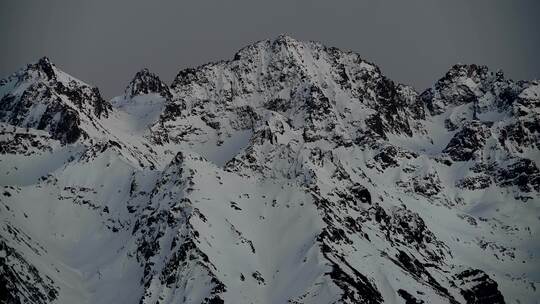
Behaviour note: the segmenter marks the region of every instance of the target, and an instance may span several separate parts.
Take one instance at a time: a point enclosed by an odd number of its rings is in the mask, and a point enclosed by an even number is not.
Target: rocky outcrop
[[[139,95],[156,93],[162,96],[162,97],[170,99],[172,96],[167,85],[160,80],[158,76],[152,73],[146,68],[136,73],[136,74],[125,90],[125,95],[129,98]]]
[[[468,269],[456,275],[456,284],[461,288],[461,293],[465,299],[467,304],[478,304],[482,303],[491,304],[504,304],[505,301],[503,296],[498,289],[497,283],[490,278],[487,274],[480,270],[476,269]]]
[[[24,88],[19,90],[5,91],[0,101],[0,121],[22,128],[31,128],[48,131],[54,139],[57,139],[64,143],[72,143],[78,140],[81,136],[88,137],[87,131],[85,131],[82,120],[88,121],[88,124],[94,124],[101,118],[106,118],[111,110],[111,105],[101,97],[98,89],[81,82],[58,70],[45,56],[34,64],[30,64],[26,68],[2,81],[1,86],[7,88],[14,86]]]
[[[446,147],[443,152],[448,154],[454,161],[467,161],[475,158],[477,153],[483,148],[487,140],[490,136],[490,131],[489,127],[477,121],[473,121],[465,126],[455,134]]]

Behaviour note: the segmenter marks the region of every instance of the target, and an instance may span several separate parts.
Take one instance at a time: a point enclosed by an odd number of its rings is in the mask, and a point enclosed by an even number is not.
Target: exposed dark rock
[[[472,176],[466,177],[461,180],[457,182],[456,186],[463,189],[474,190],[478,190],[487,188],[491,185],[492,181],[491,177],[487,175],[479,175],[475,176]]]
[[[446,147],[443,152],[448,154],[454,161],[467,161],[473,159],[478,151],[482,149],[490,135],[490,131],[488,127],[476,120],[465,126],[458,132],[454,136]]]
[[[415,193],[417,193],[428,198],[432,198],[439,194],[443,190],[440,179],[438,175],[434,170],[422,176],[414,176],[412,180],[412,187]]]
[[[358,184],[355,184],[350,190],[351,193],[356,200],[361,202],[364,203],[371,204],[371,195],[367,189],[363,186]]]
[[[398,289],[398,294],[405,300],[405,304],[421,304],[425,303],[424,301],[416,298],[412,295],[406,291],[402,289]]]
[[[0,236],[0,303],[13,304],[25,303],[32,302],[30,303],[43,304],[50,303],[57,299],[58,295],[58,287],[54,285],[51,279],[44,276],[18,252],[7,244],[2,236]]]
[[[420,98],[430,112],[434,115],[443,113],[449,105],[460,105],[470,103],[475,103],[479,100],[474,91],[468,86],[460,80],[466,78],[471,79],[473,83],[482,86],[489,76],[489,72],[487,66],[479,66],[474,64],[472,65],[455,65],[448,71],[444,77],[437,81],[434,87],[427,90],[421,94]]]
[[[29,84],[22,93],[18,92],[14,95],[9,92],[0,99],[0,121],[5,122],[23,128],[33,128],[48,131],[54,139],[58,139],[63,143],[73,143],[86,133],[81,127],[81,119],[83,115],[90,121],[107,117],[113,107],[101,97],[98,89],[72,79],[58,78],[59,73],[54,66],[47,58],[42,58],[38,63],[28,66],[26,69],[10,77],[19,82],[29,81]],[[42,77],[35,77],[36,71],[38,76],[45,75]]]
[[[418,281],[424,282],[428,284],[434,288],[439,294],[445,297],[452,303],[458,303],[445,287],[442,286],[429,272],[424,264],[415,258],[400,250],[398,250],[397,261],[394,262],[401,267],[413,276],[417,278]]]
[[[331,257],[328,253],[329,249],[325,250],[323,249],[323,253],[331,263],[332,271],[328,274],[339,287],[343,290],[343,294],[341,296],[341,301],[348,303],[363,303],[368,304],[383,303],[383,299],[382,296],[375,286],[362,274],[348,264],[343,258]],[[341,268],[340,264],[345,265],[354,275],[350,275]],[[333,261],[333,258],[337,258],[341,261],[337,262]]]
[[[461,289],[461,293],[467,302],[467,304],[504,304],[505,301],[503,296],[498,289],[498,284],[494,281],[484,272],[478,269],[468,269],[456,275],[456,284]]]
[[[404,159],[409,159],[417,157],[415,154],[402,149],[392,145],[386,145],[374,156],[374,160],[378,162],[383,170],[384,170],[390,167],[396,167],[403,162]]]
[[[496,180],[498,184],[505,187],[512,186],[517,186],[521,191],[528,192],[535,191],[540,193],[540,171],[534,162],[528,159],[519,159],[505,168],[501,168],[497,170]]]
[[[158,76],[150,72],[148,69],[145,68],[136,73],[136,74],[130,83],[125,90],[125,94],[129,97],[133,97],[138,95],[156,93],[168,99],[172,99],[172,95],[169,90],[168,86],[160,80]]]

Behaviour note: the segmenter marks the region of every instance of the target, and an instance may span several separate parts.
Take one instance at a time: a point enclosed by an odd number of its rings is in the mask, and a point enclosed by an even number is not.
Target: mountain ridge
[[[58,70],[48,59],[39,60],[26,76],[19,72],[0,82],[0,152],[2,227],[0,238],[0,273],[12,283],[3,282],[7,302],[60,303],[179,303],[503,303],[517,300],[532,304],[538,296],[538,238],[540,202],[540,129],[540,83],[536,81],[512,81],[477,65],[454,65],[434,86],[418,94],[412,87],[393,82],[358,54],[282,36],[245,46],[230,59],[181,70],[169,86],[146,68],[137,73],[121,95],[105,102],[96,90]],[[69,120],[56,113],[74,113]]]

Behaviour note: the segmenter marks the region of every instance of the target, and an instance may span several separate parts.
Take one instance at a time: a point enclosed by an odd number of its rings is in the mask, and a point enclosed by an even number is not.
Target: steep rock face
[[[81,124],[90,124],[102,117],[107,117],[111,107],[101,96],[98,89],[87,85],[56,69],[56,67],[45,57],[34,64],[30,64],[26,68],[2,81],[0,85],[1,98],[0,105],[0,120],[19,127],[32,128],[49,131],[54,138],[66,143],[73,143],[82,136],[89,137]]]
[[[492,73],[486,66],[468,65],[456,65],[431,88],[422,93],[419,98],[423,101],[434,119],[444,119],[444,126],[451,138],[442,151],[452,160],[459,162],[470,161],[475,162],[464,181],[471,185],[473,177],[480,183],[472,188],[483,189],[493,181],[504,187],[517,186],[519,192],[536,187],[536,174],[538,163],[533,161],[525,166],[521,159],[537,159],[539,138],[538,121],[540,114],[537,106],[540,99],[537,80],[529,82],[523,81],[515,82],[505,78],[502,72]],[[515,197],[521,197],[524,201],[529,198],[516,193]],[[488,176],[472,177],[480,172]],[[521,176],[518,183],[516,176]]]
[[[532,147],[538,149],[538,144],[540,141],[540,130],[538,126],[540,125],[539,117],[540,94],[540,84],[537,80],[527,84],[525,89],[519,93],[519,94],[512,105],[512,112],[517,121],[508,124],[501,130],[500,137],[500,141],[504,143],[510,149],[514,149],[518,152],[521,152],[528,147]]]
[[[458,283],[462,290],[461,292],[467,302],[471,304],[476,303],[482,303],[501,304],[505,303],[504,298],[498,289],[498,284],[482,271],[477,269],[469,269],[462,272],[457,275]]]
[[[386,132],[412,133],[408,117],[419,118],[423,117],[423,109],[416,98],[416,93],[409,87],[397,85],[382,75],[377,67],[361,59],[357,54],[323,46],[315,42],[304,43],[282,35],[276,39],[263,41],[247,47],[238,52],[232,60],[205,65],[195,69],[188,69],[180,72],[171,86],[175,96],[172,103],[168,104],[162,122],[154,126],[160,142],[167,140],[181,140],[179,136],[189,136],[187,130],[194,131],[199,138],[203,134],[216,133],[220,139],[239,130],[253,128],[259,113],[268,110],[279,113],[287,118],[294,129],[303,129],[306,139],[313,141],[323,137],[335,138],[345,145],[368,131],[384,137]],[[181,122],[174,124],[175,129],[166,126],[172,125],[171,118],[178,120],[188,116],[192,118],[198,117],[205,124],[194,130],[192,126],[181,126]]]
[[[518,186],[521,191],[525,192],[529,192],[533,190],[533,189],[538,192],[540,189],[540,172],[536,164],[532,161],[528,159],[519,159],[513,163],[509,164],[506,168],[499,169],[497,173],[496,180],[503,186],[508,186],[513,185]]]
[[[494,107],[506,107],[510,106],[516,98],[517,94],[523,90],[523,83],[515,83],[510,80],[506,80],[502,72],[493,73],[489,71],[488,67],[475,65],[460,65],[453,66],[444,77],[437,81],[434,87],[427,90],[420,95],[428,110],[433,114],[441,114],[450,107],[468,104],[474,105],[473,115],[477,115],[486,110],[492,109]]]
[[[477,121],[474,121],[464,126],[459,132],[457,132],[443,151],[444,153],[448,153],[451,158],[456,161],[465,161],[473,159],[476,153],[483,148],[487,140],[491,135],[488,127]]]
[[[193,178],[195,171],[184,164],[186,157],[180,152],[175,157],[159,179],[149,196],[150,202],[144,209],[134,225],[133,234],[140,236],[137,240],[137,259],[144,267],[144,276],[142,280],[146,290],[141,303],[154,303],[159,299],[171,302],[186,301],[197,303],[218,303],[222,300],[220,294],[226,290],[225,286],[216,276],[214,272],[219,270],[199,247],[201,235],[194,228],[191,222],[193,217],[198,217],[204,221],[205,217],[192,204],[190,199],[186,194],[193,190],[189,187],[194,185]],[[168,289],[173,290],[172,294]]]
[[[145,68],[138,72],[137,72],[133,79],[125,89],[125,95],[132,98],[134,96],[147,94],[156,93],[160,94],[161,96],[170,98],[171,96],[167,85],[160,80],[158,76],[152,73],[146,68]]]
[[[0,300],[4,303],[25,303],[27,302],[43,304],[52,302],[56,300],[58,296],[58,290],[51,278],[45,277],[31,264],[26,261],[22,255],[13,248],[9,247],[4,239],[0,237]],[[18,231],[11,230],[7,232],[13,235],[11,236],[16,236]]]
[[[539,295],[535,276],[540,262],[536,253],[539,200],[538,139],[538,82],[515,82],[482,66],[456,65],[430,89],[419,95],[412,87],[392,82],[375,66],[354,53],[281,36],[245,47],[231,59],[180,71],[170,87],[146,69],[138,72],[123,93],[102,110],[95,110],[94,96],[84,95],[81,101],[62,90],[52,89],[78,118],[82,136],[58,135],[50,122],[28,124],[5,118],[0,126],[0,167],[5,173],[1,180],[2,236],[11,253],[9,276],[16,267],[34,273],[9,286],[7,296],[14,301],[28,294],[39,301],[109,303],[497,303],[508,301],[534,302]],[[39,94],[26,99],[4,99],[0,105],[0,117],[30,117],[23,111],[13,116],[11,108],[43,104]],[[67,76],[52,66],[37,71],[30,82],[43,84],[44,91]],[[27,88],[12,77],[2,81],[3,96],[15,96]],[[8,235],[7,231],[24,231],[25,238]]]

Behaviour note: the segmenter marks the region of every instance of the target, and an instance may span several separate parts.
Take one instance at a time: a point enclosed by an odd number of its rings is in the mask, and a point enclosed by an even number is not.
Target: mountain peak
[[[277,36],[277,37],[259,41],[252,44],[246,46],[238,51],[234,56],[234,60],[241,60],[239,59],[255,56],[255,54],[260,54],[266,52],[274,54],[281,53],[288,53],[297,49],[304,43],[301,41],[297,40],[290,36],[285,34],[281,34]]]
[[[0,104],[0,122],[6,123],[23,128],[31,128],[48,131],[53,139],[57,139],[64,143],[73,143],[82,135],[86,136],[85,128],[94,130],[94,120],[107,116],[111,106],[102,97],[98,89],[83,82],[58,69],[47,57],[42,57],[37,62],[29,64],[24,68],[4,80],[0,81],[0,88],[3,94]]]
[[[299,43],[299,40],[296,39],[286,34],[280,34],[275,38],[272,40],[276,42],[295,43]]]
[[[149,94],[154,93],[158,93],[164,96],[170,95],[167,85],[161,81],[159,77],[155,73],[150,72],[148,68],[144,68],[136,73],[134,77],[125,90],[125,95],[129,97],[133,97],[139,95]]]
[[[36,64],[37,65],[42,68],[49,69],[54,67],[54,65],[51,61],[47,56],[43,56],[45,57],[41,57]]]
[[[460,77],[477,78],[477,77],[481,78],[485,78],[490,72],[488,67],[484,65],[468,64],[460,64],[460,63],[452,66],[446,74],[444,78],[448,78],[450,79]]]
[[[148,68],[145,67],[143,68],[139,71],[136,73],[136,77],[148,76],[152,75],[156,76],[154,74],[150,72]]]
[[[51,61],[48,57],[45,56],[41,58],[36,62],[31,64],[29,64],[25,70],[27,72],[33,71],[37,72],[39,76],[43,76],[48,80],[53,80],[57,78],[57,72],[58,72],[56,67]]]

